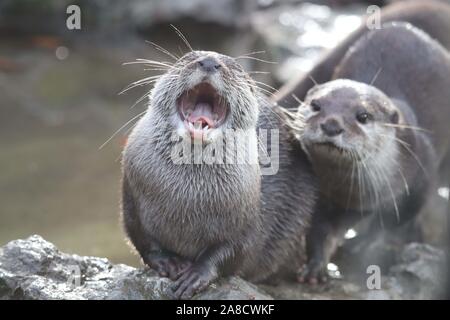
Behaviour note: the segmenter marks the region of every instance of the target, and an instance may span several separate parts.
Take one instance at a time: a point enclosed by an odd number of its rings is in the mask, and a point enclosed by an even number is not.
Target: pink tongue
[[[206,103],[198,103],[195,107],[194,111],[190,115],[187,120],[190,122],[194,123],[198,121],[202,121],[202,120],[207,123],[210,127],[214,124],[213,117],[210,104]]]

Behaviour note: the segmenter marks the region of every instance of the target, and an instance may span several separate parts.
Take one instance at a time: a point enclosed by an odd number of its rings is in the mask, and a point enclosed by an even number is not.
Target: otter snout
[[[197,65],[200,70],[206,73],[214,73],[218,71],[221,67],[221,65],[219,61],[216,58],[209,56],[197,61]]]
[[[344,130],[338,120],[334,118],[333,118],[325,120],[322,124],[321,122],[320,127],[324,134],[330,137],[333,137],[338,135],[342,133]]]

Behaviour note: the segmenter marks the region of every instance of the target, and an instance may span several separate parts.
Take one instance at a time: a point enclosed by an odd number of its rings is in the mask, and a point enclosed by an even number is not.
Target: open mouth
[[[202,82],[191,89],[187,90],[178,98],[177,103],[178,112],[187,129],[190,133],[192,138],[205,140],[207,133],[219,127],[225,122],[229,108],[224,98],[220,96],[216,89],[209,83]]]

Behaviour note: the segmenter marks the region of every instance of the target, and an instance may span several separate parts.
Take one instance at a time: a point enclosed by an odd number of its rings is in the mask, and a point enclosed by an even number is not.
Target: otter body
[[[233,59],[213,52],[194,51],[185,55],[157,81],[151,95],[149,108],[130,135],[123,157],[123,219],[126,232],[145,263],[163,275],[176,281],[173,288],[176,298],[188,298],[205,287],[221,275],[238,274],[255,281],[262,281],[275,277],[300,264],[302,236],[312,211],[316,192],[312,170],[298,143],[291,139],[282,119],[283,114],[276,111],[259,92],[253,81]],[[258,159],[257,129],[278,129],[281,145],[276,144],[280,158],[277,174],[261,175],[263,168],[251,159]],[[210,155],[219,155],[222,146],[233,146],[227,139],[228,130],[240,131],[245,139],[236,141],[231,153],[250,156],[233,163],[196,162],[195,146],[205,151],[216,148]],[[296,174],[311,181],[296,188]],[[267,153],[277,152],[269,146]],[[183,156],[179,159],[180,149]],[[186,151],[194,149],[192,154]]]
[[[269,174],[263,174],[261,178],[261,202],[260,209],[263,218],[261,232],[259,236],[259,249],[252,252],[253,258],[250,268],[246,268],[248,276],[243,277],[255,282],[260,282],[266,280],[273,282],[281,278],[295,278],[296,273],[306,260],[305,245],[305,234],[318,198],[317,181],[310,163],[300,144],[290,130],[285,114],[279,108],[270,104],[264,98],[258,123],[258,129],[268,130],[267,141],[271,140],[275,133],[278,137],[275,141],[262,148],[261,154],[276,154],[271,165],[273,171]]]
[[[408,24],[394,23],[381,29],[369,32],[352,47],[335,70],[332,81],[314,87],[308,91],[305,100],[306,106],[300,107],[306,118],[306,127],[301,137],[302,143],[309,156],[319,180],[320,197],[307,238],[308,263],[299,280],[315,283],[326,279],[326,266],[345,233],[364,217],[372,217],[365,244],[372,243],[382,229],[393,230],[414,218],[421,209],[435,180],[440,166],[449,150],[450,72],[450,56],[448,51],[422,31]],[[352,241],[361,241],[359,236]]]
[[[398,21],[407,22],[424,31],[442,44],[445,48],[450,49],[450,5],[444,1],[426,0],[428,1],[416,0],[409,1],[400,1],[387,6],[382,9],[380,13],[380,21],[381,25],[391,22]],[[291,108],[297,106],[297,102],[293,95],[297,98],[303,100],[308,90],[314,85],[314,81],[318,83],[322,83],[331,80],[335,68],[339,63],[350,48],[359,39],[370,30],[367,24],[372,25],[376,18],[370,17],[362,22],[362,26],[352,33],[334,49],[325,55],[315,67],[309,72],[294,79],[280,89],[279,93],[273,97],[282,107]]]

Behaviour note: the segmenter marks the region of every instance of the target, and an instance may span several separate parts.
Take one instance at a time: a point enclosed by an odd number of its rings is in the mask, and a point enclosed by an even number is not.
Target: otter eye
[[[357,121],[361,123],[361,124],[365,124],[371,119],[371,115],[369,113],[365,112],[359,112],[361,113],[357,113],[356,117]]]
[[[311,104],[311,109],[315,112],[319,112],[321,110],[321,106],[320,105],[317,101],[313,100],[312,102],[311,100],[310,106]]]

